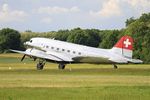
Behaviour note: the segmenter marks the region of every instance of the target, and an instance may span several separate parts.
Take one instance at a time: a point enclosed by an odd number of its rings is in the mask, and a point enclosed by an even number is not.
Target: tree
[[[139,19],[135,19],[137,20],[129,24],[128,26],[125,30],[125,34],[130,34],[134,39],[134,50],[133,55],[135,58],[139,58],[143,60],[145,64],[146,63],[149,63],[150,61],[150,57],[149,59],[150,54],[149,49],[150,51],[150,44],[149,46],[150,40],[150,13],[146,14],[142,14],[142,15]]]
[[[5,28],[1,30],[0,31],[0,52],[2,53],[3,52],[7,52],[9,48],[10,49],[19,49],[20,47],[20,33],[17,31],[9,28]]]
[[[101,42],[101,38],[98,31],[94,29],[88,30],[90,29],[86,29],[85,32],[87,35],[87,40],[86,38],[87,44],[88,46],[97,47],[98,47],[100,42]]]
[[[67,41],[67,39],[69,35],[69,31],[67,30],[60,30],[55,34],[55,38],[56,40]]]
[[[114,31],[105,31],[105,33],[104,33],[102,38],[103,38],[101,43],[99,45],[100,48],[105,48],[109,49],[113,47],[118,40],[118,37],[117,36],[119,35],[120,31],[116,30],[112,30]]]
[[[78,44],[86,45],[86,41],[87,37],[83,30],[79,29],[75,29],[70,31],[70,35],[68,36],[67,41],[70,42]]]
[[[132,18],[127,19],[125,23],[126,23],[126,27],[132,23],[136,21],[137,20],[133,18],[135,17],[130,17]]]
[[[140,21],[145,22],[149,22],[150,20],[150,13],[145,14],[147,13],[142,14],[142,15],[139,19]]]
[[[101,40],[99,35],[99,31],[94,29],[90,30],[91,29],[85,29],[85,30],[78,28],[74,28],[76,29],[71,30],[69,35],[67,39],[68,42],[72,42],[73,43],[85,45],[94,47],[98,47],[99,43]]]

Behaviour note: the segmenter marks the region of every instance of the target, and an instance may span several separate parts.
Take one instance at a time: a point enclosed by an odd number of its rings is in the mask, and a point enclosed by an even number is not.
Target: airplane
[[[118,68],[116,64],[121,64],[134,63],[139,64],[137,63],[142,63],[144,62],[138,59],[132,59],[133,47],[133,41],[132,37],[128,36],[124,36],[110,49],[105,49],[97,48],[70,43],[58,40],[46,38],[37,37],[30,39],[31,40],[26,42],[23,44],[29,47],[24,51],[12,50],[11,51],[19,53],[24,54],[24,55],[21,60],[22,61],[24,60],[25,56],[29,56],[29,57],[34,59],[34,62],[36,59],[40,59],[39,60],[36,67],[37,67],[37,70],[42,70],[46,62],[49,62],[58,63],[58,68],[61,69],[65,69],[66,64],[81,63],[101,64],[112,64],[116,70],[116,68]]]

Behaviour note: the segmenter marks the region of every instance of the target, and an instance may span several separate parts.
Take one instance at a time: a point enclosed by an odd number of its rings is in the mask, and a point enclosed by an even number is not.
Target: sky
[[[41,32],[56,31],[62,29],[71,29],[79,27],[85,29],[93,29],[91,28],[104,30],[107,29],[120,29],[125,27],[125,23],[126,19],[131,18],[131,17],[138,18],[141,14],[150,12],[150,0],[0,0],[0,29],[8,27],[11,28],[15,29],[19,31],[23,31],[30,30],[36,32]]]

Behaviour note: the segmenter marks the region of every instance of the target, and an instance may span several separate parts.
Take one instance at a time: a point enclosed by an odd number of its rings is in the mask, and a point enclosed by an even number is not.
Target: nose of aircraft
[[[24,42],[24,45],[29,45],[29,44],[28,40],[27,42]]]

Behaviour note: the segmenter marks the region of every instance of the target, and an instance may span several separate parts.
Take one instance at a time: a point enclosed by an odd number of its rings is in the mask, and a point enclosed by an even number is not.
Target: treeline
[[[150,63],[150,13],[146,14],[144,14],[139,18],[136,19],[132,17],[132,18],[126,20],[126,28],[119,30],[107,30],[89,29],[85,29],[77,28],[70,30],[63,30],[47,32],[40,33],[36,33],[29,30],[28,31],[19,33],[18,31],[11,29],[7,28],[0,30],[0,51],[1,53],[8,52],[8,49],[16,49],[25,50],[24,46],[23,45],[24,42],[29,40],[33,37],[39,37],[54,38],[58,40],[70,42],[74,43],[79,44],[100,48],[112,48],[115,43],[123,36],[125,35],[129,35],[133,37],[134,39],[134,57],[142,59],[145,63]]]

